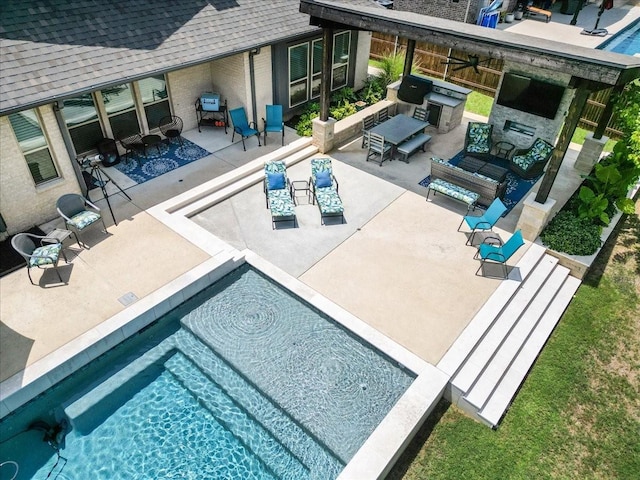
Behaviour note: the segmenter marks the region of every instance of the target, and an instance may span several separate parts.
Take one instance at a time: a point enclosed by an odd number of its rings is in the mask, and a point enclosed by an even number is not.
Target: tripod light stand
[[[95,187],[99,187],[101,190],[110,212],[115,225],[117,224],[113,210],[109,200],[109,195],[106,189],[107,184],[110,182],[130,201],[132,200],[128,195],[101,167],[101,163],[103,159],[102,155],[97,155],[90,157],[82,157],[77,160],[84,172],[85,171],[89,171],[89,175],[91,179],[91,184]],[[87,184],[87,188],[90,190],[92,189],[91,185]]]

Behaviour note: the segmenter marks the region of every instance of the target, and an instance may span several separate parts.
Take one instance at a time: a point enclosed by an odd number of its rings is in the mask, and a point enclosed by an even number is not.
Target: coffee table
[[[495,155],[504,159],[509,160],[511,154],[515,147],[515,145],[509,142],[504,141],[500,141],[494,145],[495,151]]]
[[[504,181],[509,170],[483,161],[473,157],[468,156],[463,158],[461,162],[457,166],[467,171],[480,174],[497,181],[501,183]]]
[[[163,139],[158,135],[150,134],[142,137],[142,141],[144,148],[144,152],[145,158],[147,155],[147,148],[154,146],[158,149],[158,153],[161,153],[159,145]]]

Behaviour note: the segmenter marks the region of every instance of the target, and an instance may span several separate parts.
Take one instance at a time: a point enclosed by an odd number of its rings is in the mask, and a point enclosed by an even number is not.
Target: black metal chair
[[[122,136],[118,135],[118,140],[122,146],[125,150],[124,158],[129,161],[129,153],[140,153],[146,157],[146,150],[142,137],[139,133],[131,135],[127,136]]]
[[[172,140],[177,138],[181,145],[183,145],[181,134],[183,127],[183,122],[181,118],[176,116],[165,116],[160,120],[159,125],[160,132],[171,142]]]

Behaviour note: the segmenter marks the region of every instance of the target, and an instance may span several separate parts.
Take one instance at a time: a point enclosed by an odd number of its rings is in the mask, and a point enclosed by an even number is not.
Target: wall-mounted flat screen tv
[[[539,116],[551,119],[555,118],[558,109],[565,90],[563,86],[557,85],[520,75],[509,73],[505,73],[497,100],[497,104]]]

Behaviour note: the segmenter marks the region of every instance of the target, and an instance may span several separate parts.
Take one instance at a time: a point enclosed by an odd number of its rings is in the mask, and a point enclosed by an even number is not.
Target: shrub
[[[558,213],[547,226],[540,236],[545,245],[554,250],[572,255],[589,255],[594,254],[601,245],[601,228],[590,221],[590,220],[578,217],[573,212],[564,210]]]

